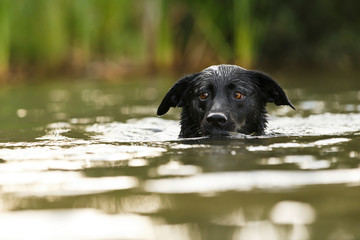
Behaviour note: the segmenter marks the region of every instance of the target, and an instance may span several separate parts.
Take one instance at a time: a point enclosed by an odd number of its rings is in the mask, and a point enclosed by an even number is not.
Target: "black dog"
[[[280,86],[270,77],[260,72],[247,70],[238,66],[232,65],[218,65],[207,68],[200,72],[186,76],[174,84],[162,101],[157,111],[157,115],[162,115],[168,112],[170,107],[182,107],[181,120],[181,130],[179,137],[184,138],[208,136],[228,135],[233,132],[237,133],[258,135],[263,134],[267,123],[265,106],[267,102],[273,102],[277,105],[287,105],[295,109]]]

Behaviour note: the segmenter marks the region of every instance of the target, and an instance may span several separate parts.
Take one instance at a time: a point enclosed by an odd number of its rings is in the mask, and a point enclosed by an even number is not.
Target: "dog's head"
[[[156,114],[161,115],[167,113],[170,107],[182,107],[180,137],[195,137],[217,135],[228,135],[233,132],[248,134],[262,134],[266,126],[266,112],[265,107],[267,102],[272,102],[278,105],[287,105],[295,109],[288,99],[282,88],[270,77],[260,72],[247,70],[238,66],[232,65],[218,65],[207,68],[200,72],[186,76],[174,84],[162,101]]]

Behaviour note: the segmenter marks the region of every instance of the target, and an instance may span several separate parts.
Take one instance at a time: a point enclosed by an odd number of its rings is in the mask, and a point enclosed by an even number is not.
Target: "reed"
[[[359,36],[355,19],[360,18],[354,7],[346,8],[347,4],[334,5],[325,1],[316,4],[326,10],[310,15],[306,14],[309,8],[307,2],[291,1],[285,3],[279,0],[270,1],[262,0],[231,0],[227,1],[209,0],[205,2],[198,0],[65,0],[0,0],[0,78],[6,77],[9,71],[15,69],[56,70],[60,73],[66,66],[70,69],[82,69],[92,62],[113,63],[135,66],[139,68],[162,69],[173,65],[197,68],[206,63],[234,62],[247,68],[259,64],[259,59],[272,60],[280,56],[296,59],[320,59],[324,61],[339,61],[335,51],[330,49],[340,49],[344,56],[355,60],[359,59],[360,53],[356,40]],[[341,26],[340,22],[344,21],[348,34],[339,34],[332,28],[321,27],[321,32],[317,31],[317,25],[310,25],[318,22],[318,13],[330,23],[320,26]],[[330,14],[337,11],[349,11],[354,21],[336,18],[337,14]],[[279,40],[291,47],[296,41],[298,48],[284,48],[279,44]],[[267,41],[266,48],[263,52],[265,38]],[[270,29],[270,21],[276,21]],[[308,17],[303,19],[304,14]]]
[[[10,6],[11,8],[10,1],[12,0],[3,0],[1,1],[0,2],[0,79],[2,79],[7,75],[9,67],[10,49],[10,23],[11,11]]]
[[[173,65],[178,51],[178,46],[175,39],[178,34],[173,27],[172,16],[174,12],[173,6],[169,1],[161,0],[148,1],[112,0],[103,1],[99,0],[65,0],[61,1],[53,0],[19,0],[15,1],[0,0],[0,75],[6,75],[11,64],[20,64],[42,68],[53,68],[64,65],[80,68],[92,61],[132,61],[152,68],[156,68]],[[234,41],[228,41],[230,24],[223,20],[219,22],[219,17],[225,16],[218,2],[212,1],[206,5],[197,1],[186,0],[180,4],[188,6],[190,16],[194,19],[195,27],[187,29],[187,25],[182,26],[185,32],[190,30],[190,40],[184,42],[184,49],[191,48],[195,53],[204,43],[210,46],[211,50],[221,61],[228,62],[232,60],[245,66],[250,66],[254,64],[259,50],[259,40],[262,36],[261,22],[253,18],[252,13],[253,2],[249,0],[233,0]],[[201,35],[194,33],[200,29]],[[229,13],[229,8],[224,11]],[[201,60],[201,56],[196,59]]]
[[[221,7],[222,2],[218,2],[211,6],[205,7],[201,4],[197,6],[197,11],[193,14],[195,18],[197,26],[198,26],[202,33],[205,37],[206,41],[211,47],[218,57],[220,59],[226,62],[233,58],[233,53],[231,44],[226,38],[226,33],[228,32],[221,28],[222,26],[216,23],[220,20],[214,17],[214,12],[218,10],[218,7]]]
[[[270,20],[265,20],[255,17],[255,5],[260,3],[256,0],[234,0],[234,40],[235,62],[242,66],[250,68],[253,67],[256,62],[262,48],[262,42],[267,29],[266,24]]]
[[[223,4],[217,1],[210,1],[205,5],[199,1],[188,0],[171,2],[164,0],[143,1],[119,0],[30,0],[0,0],[0,76],[5,76],[9,70],[9,66],[18,64],[43,69],[55,69],[60,66],[67,66],[75,68],[82,68],[92,61],[112,62],[121,61],[135,62],[140,66],[147,66],[152,69],[172,66],[179,55],[185,58],[180,60],[190,65],[214,54],[222,62],[235,62],[250,68],[256,61],[263,36],[264,29],[262,21],[253,16],[253,7],[259,1],[241,0],[235,0],[226,3],[228,8],[222,8]],[[194,22],[194,27],[186,24],[176,26],[179,22],[174,23],[173,14],[185,12]],[[176,39],[179,35],[179,29],[190,37],[180,44]],[[179,47],[188,52],[194,52],[193,56],[179,53]],[[176,12],[175,5],[181,6]],[[205,49],[210,53],[204,53]]]

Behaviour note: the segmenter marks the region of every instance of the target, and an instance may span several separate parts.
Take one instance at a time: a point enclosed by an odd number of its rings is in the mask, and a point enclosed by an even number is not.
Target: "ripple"
[[[351,113],[347,114],[341,114],[323,113],[325,114],[312,115],[308,117],[270,117],[268,126],[265,136],[256,137],[246,136],[245,138],[268,138],[280,136],[325,136],[344,135],[360,132],[360,114]],[[109,142],[146,142],[169,141],[177,141],[180,130],[179,121],[148,117],[150,118],[131,119],[124,123],[117,122],[109,123],[99,123],[91,125],[86,128],[86,132],[94,133],[93,139]],[[243,135],[241,134],[235,136],[231,138],[237,138],[244,139]]]
[[[308,117],[289,117],[271,118],[269,121],[268,128],[265,133],[270,134],[274,133],[288,136],[313,136],[336,135],[345,135],[351,133],[355,133],[360,131],[360,114],[351,113],[347,114],[341,114],[323,113],[325,114],[312,115]]]
[[[24,148],[20,147],[10,148],[5,148],[0,150],[0,158],[6,161],[15,161],[38,160],[59,160],[82,161],[88,161],[92,162],[97,161],[109,161],[107,162],[128,160],[136,158],[155,157],[159,156],[167,150],[160,147],[138,146],[134,146],[120,145],[120,146],[109,144],[102,144],[87,142],[91,145],[83,144],[85,145],[65,146],[67,147],[59,146],[37,146],[34,144]]]
[[[308,148],[315,147],[328,146],[332,145],[351,141],[351,139],[347,138],[328,138],[330,139],[325,139],[312,142],[308,143],[300,143],[294,142],[278,143],[272,144],[265,146],[262,145],[258,146],[250,146],[246,147],[248,151],[272,151],[273,149],[284,148]]]
[[[142,119],[131,119],[124,123],[115,122],[111,123],[103,124],[95,124],[90,126],[86,128],[86,132],[95,133],[96,135],[92,138],[106,142],[139,142],[172,141],[178,139],[178,135],[180,130],[178,121],[162,119],[158,118],[144,118]]]

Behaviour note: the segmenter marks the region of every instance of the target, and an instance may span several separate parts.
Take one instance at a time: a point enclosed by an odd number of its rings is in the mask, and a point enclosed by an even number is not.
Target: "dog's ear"
[[[296,110],[295,108],[288,99],[284,91],[275,80],[274,80],[269,76],[261,72],[257,71],[250,71],[253,76],[254,77],[255,77],[259,84],[259,86],[263,93],[265,97],[267,102],[272,102],[278,106],[281,105],[287,105]]]
[[[159,106],[157,111],[157,115],[161,116],[168,112],[171,106],[172,107],[181,107],[183,106],[183,102],[182,100],[190,83],[194,81],[200,73],[193,73],[195,74],[188,75],[181,79],[177,81],[174,85],[168,92],[164,98]]]

